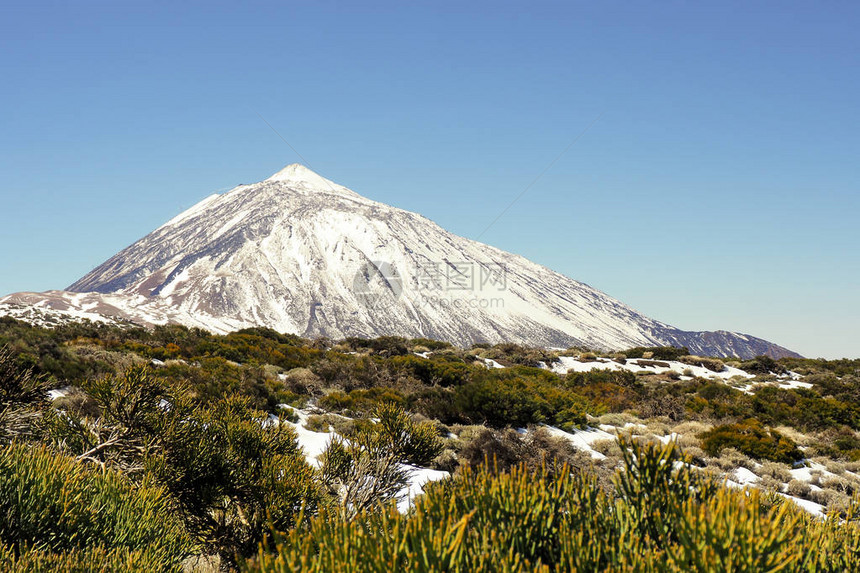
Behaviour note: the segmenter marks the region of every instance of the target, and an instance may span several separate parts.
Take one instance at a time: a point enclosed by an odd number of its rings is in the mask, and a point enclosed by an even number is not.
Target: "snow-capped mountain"
[[[222,195],[212,195],[100,265],[64,291],[14,294],[0,299],[0,312],[24,317],[33,313],[116,318],[147,324],[177,322],[222,333],[249,326],[262,326],[310,337],[372,337],[382,335],[435,338],[461,344],[508,341],[547,347],[579,346],[618,349],[641,345],[682,345],[699,354],[748,357],[765,353],[776,356],[795,354],[761,339],[730,332],[686,332],[646,317],[600,291],[516,255],[447,232],[425,217],[367,199],[295,163],[259,183],[239,186]]]

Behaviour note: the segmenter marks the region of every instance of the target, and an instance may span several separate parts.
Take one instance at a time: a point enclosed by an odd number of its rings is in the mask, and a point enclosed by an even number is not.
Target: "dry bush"
[[[824,506],[829,509],[836,509],[849,503],[851,498],[847,494],[830,489],[820,489],[818,490],[811,490],[809,494],[809,500]]]
[[[857,483],[852,480],[849,480],[839,476],[829,476],[821,481],[821,488],[827,490],[831,490],[851,496],[857,489]]]
[[[683,453],[691,458],[693,464],[700,467],[707,467],[707,455],[701,448],[694,446],[689,447],[683,447],[682,449]]]
[[[761,489],[765,491],[775,491],[780,492],[783,488],[783,482],[780,481],[770,476],[764,476],[757,482],[757,486]]]
[[[660,396],[654,395],[647,398],[638,405],[638,410],[641,418],[665,417],[673,421],[680,421],[684,419],[686,408],[686,397],[672,395]]]
[[[712,459],[715,465],[725,471],[729,471],[739,467],[744,467],[748,469],[754,469],[756,464],[754,463],[752,459],[737,450],[733,448],[724,448],[719,457],[713,458]]]
[[[695,366],[701,366],[713,372],[722,372],[725,368],[724,363],[719,359],[696,356],[681,356],[678,360],[683,363]]]
[[[218,573],[222,570],[222,561],[219,555],[209,555],[202,554],[190,556],[183,560],[182,565],[182,571],[189,573]],[[226,564],[223,565],[226,569]]]
[[[827,460],[824,464],[826,468],[829,472],[840,476],[844,474],[846,469],[844,464],[836,461],[831,460]]]
[[[430,468],[435,470],[446,471],[453,474],[459,466],[460,463],[458,454],[453,448],[446,447],[433,461],[430,465]]]
[[[694,446],[687,447],[682,447],[683,453],[695,459],[699,459],[704,460],[708,457],[706,453],[700,447]]]
[[[723,480],[726,476],[726,470],[718,462],[719,460],[712,458],[704,458],[704,466],[703,471],[709,474],[717,477],[719,481]]]
[[[820,470],[811,470],[810,474],[811,476],[809,483],[820,487],[821,483],[822,473]]]
[[[691,448],[701,449],[701,441],[694,435],[687,435],[677,434],[675,440],[678,444],[680,446],[685,450]]]
[[[326,433],[330,431],[330,428],[328,423],[323,415],[310,415],[304,425],[305,429],[309,431],[321,433]]]
[[[755,384],[751,383],[750,380],[743,376],[737,375],[727,380],[724,381],[725,384],[733,388],[740,389],[746,388],[750,386],[755,386]]]
[[[355,429],[356,423],[353,419],[330,413],[310,415],[304,427],[310,431],[326,433],[333,432],[343,436],[349,436]]]
[[[688,435],[695,436],[705,432],[713,428],[713,424],[696,421],[684,421],[671,428],[671,431],[680,435]]]
[[[788,467],[784,464],[773,462],[765,462],[758,468],[752,471],[761,477],[771,477],[783,483],[789,482],[793,479]]]
[[[97,402],[81,389],[77,387],[70,387],[65,396],[55,399],[52,404],[55,409],[94,419],[98,417],[99,413],[99,408]]]
[[[653,419],[647,421],[645,425],[647,431],[655,435],[659,435],[661,436],[670,434],[670,426],[665,419]]]
[[[72,348],[74,353],[79,357],[86,360],[100,361],[109,364],[115,368],[117,372],[121,372],[132,366],[148,364],[151,361],[136,354],[111,351],[99,346],[89,345],[73,346]]]
[[[563,437],[553,435],[543,427],[537,427],[526,438],[526,442],[537,452],[548,461],[555,461],[568,462],[574,467],[584,468],[591,466],[591,457],[589,453],[578,449],[567,439]],[[587,459],[588,464],[584,464]]]
[[[459,454],[467,444],[471,442],[478,436],[488,429],[484,426],[478,425],[453,425],[443,434],[449,436],[452,434],[456,437],[448,437],[443,440],[443,450],[433,461],[431,465],[432,469],[442,470],[454,473],[460,465],[460,458]]]
[[[601,440],[597,440],[591,443],[591,448],[596,451],[608,457],[618,458],[621,457],[621,451],[615,439],[603,439]]]
[[[815,445],[818,440],[808,435],[803,433],[792,427],[788,426],[779,426],[772,428],[777,432],[790,439],[800,446],[806,447]]]
[[[262,366],[263,375],[270,379],[278,379],[279,374],[283,373],[283,368],[270,364],[266,364]],[[165,362],[165,366],[170,366],[174,363],[179,364],[180,362],[176,360],[169,360]]]
[[[617,427],[622,427],[628,423],[642,423],[637,417],[627,413],[608,413],[596,418],[595,423],[600,424],[611,425]]]
[[[811,490],[809,483],[794,479],[787,483],[786,493],[793,496],[806,499],[809,497]]]
[[[583,469],[591,468],[591,458],[587,453],[578,451],[568,439],[551,435],[546,429],[538,427],[523,435],[514,430],[494,430],[487,428],[468,440],[462,440],[462,447],[459,452],[459,460],[462,465],[476,467],[489,463],[494,470],[505,471],[518,464],[522,463],[536,471],[545,465],[551,469],[560,468],[565,464]]]
[[[322,394],[322,379],[308,368],[295,368],[285,373],[284,381],[290,391],[300,394],[304,394],[314,396],[318,396]]]
[[[465,443],[473,439],[485,431],[488,427],[481,425],[465,425],[455,424],[450,427],[451,433],[457,436],[457,438],[460,442]]]

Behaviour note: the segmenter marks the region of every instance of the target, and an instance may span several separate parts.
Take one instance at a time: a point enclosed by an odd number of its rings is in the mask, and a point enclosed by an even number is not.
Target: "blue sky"
[[[686,329],[730,329],[764,337],[809,356],[860,357],[860,156],[860,4],[849,2],[557,2],[230,3],[225,2],[9,2],[0,7],[0,293],[63,288],[121,249],[212,192],[263,179],[298,158],[256,115],[268,120],[316,171],[373,199],[424,214],[453,232],[473,239],[594,120],[599,120],[480,240],[527,257],[598,288],[653,317]]]

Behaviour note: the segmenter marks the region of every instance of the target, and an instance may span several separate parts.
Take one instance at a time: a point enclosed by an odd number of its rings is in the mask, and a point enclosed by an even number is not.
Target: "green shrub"
[[[372,443],[391,450],[401,462],[417,466],[426,466],[442,451],[443,445],[435,425],[429,422],[417,422],[402,408],[392,403],[382,403],[377,408],[374,414],[374,423],[359,435],[354,437],[359,443],[366,444]]]
[[[31,369],[22,367],[16,364],[8,347],[0,345],[0,442],[5,442],[13,439],[32,437],[36,430],[34,423],[41,413],[48,406],[47,395],[48,388],[44,377],[36,376]]]
[[[600,408],[573,390],[564,387],[555,376],[543,374],[539,376],[532,373],[520,375],[516,372],[504,372],[498,374],[494,373],[455,389],[454,400],[455,410],[463,420],[441,420],[446,423],[463,421],[474,424],[485,423],[493,427],[518,426],[547,423],[569,430],[585,425],[587,413],[596,414],[602,413]]]
[[[451,360],[441,357],[431,360],[412,355],[395,357],[390,361],[393,366],[404,370],[426,385],[447,387],[465,384],[471,377],[473,367],[467,365],[460,360]]]
[[[303,510],[311,513],[315,510],[321,494],[312,469],[306,462],[296,440],[296,433],[289,425],[267,422],[264,414],[251,408],[247,398],[228,396],[211,408],[191,410],[189,417],[170,427],[159,450],[144,460],[147,471],[176,497],[192,529],[227,561],[253,550],[271,525],[284,530],[295,525]]]
[[[381,387],[366,389],[355,389],[348,393],[337,391],[332,392],[319,399],[318,403],[320,407],[328,411],[342,414],[352,417],[370,414],[382,404],[387,403],[404,404],[405,400],[401,394],[393,389]]]
[[[375,420],[358,420],[347,440],[339,438],[332,440],[320,457],[322,482],[331,494],[339,498],[343,513],[353,515],[395,498],[406,487],[409,469],[401,464],[426,466],[441,453],[443,445],[435,425],[429,422],[416,422],[403,408],[391,403],[381,403],[374,412]]]
[[[754,458],[784,463],[792,463],[803,459],[803,454],[792,440],[773,430],[768,430],[758,421],[754,419],[748,419],[737,424],[721,425],[699,435],[702,442],[702,448],[711,456],[718,456],[724,448],[731,447],[749,456]]]
[[[424,338],[415,338],[408,341],[412,347],[420,346],[426,348],[430,351],[435,351],[452,348],[451,343]]]
[[[750,374],[759,374],[764,375],[769,373],[780,374],[785,373],[786,369],[774,359],[766,355],[762,355],[749,360],[741,361],[740,368]]]
[[[331,495],[339,500],[339,510],[342,516],[353,516],[395,499],[408,483],[408,470],[402,466],[397,454],[380,441],[367,440],[364,444],[356,440],[346,441],[340,438],[334,438],[328,445],[320,457],[320,471],[321,481]]]
[[[132,550],[124,547],[108,549],[101,547],[91,547],[58,552],[28,547],[16,548],[0,546],[0,566],[5,573],[89,573],[98,572],[149,573],[161,571],[185,571],[181,564],[168,562],[156,552],[149,549]]]
[[[651,358],[657,360],[678,360],[679,358],[690,354],[689,350],[685,347],[636,347],[622,352],[628,358],[646,358],[645,354],[648,354],[647,358]]]
[[[35,547],[53,553],[77,550],[110,551],[116,549],[145,552],[146,563],[160,563],[159,570],[175,570],[177,565],[191,550],[191,543],[173,502],[164,489],[147,484],[135,486],[126,478],[115,472],[81,464],[72,458],[58,455],[41,446],[11,445],[0,449],[0,543],[10,546]]]
[[[288,424],[281,424],[251,406],[251,400],[242,396],[227,396],[207,408],[195,404],[181,386],[169,388],[146,368],[132,367],[122,375],[99,378],[86,386],[95,404],[95,416],[72,411],[58,412],[49,417],[49,432],[56,446],[88,463],[120,469],[137,480],[154,479],[174,496],[190,530],[209,545],[209,550],[230,561],[236,553],[252,551],[271,524],[284,529],[293,525],[303,506],[312,512],[320,497],[313,473],[298,446],[295,433]]]
[[[393,510],[348,517],[323,512],[305,527],[277,537],[275,545],[261,548],[256,558],[245,565],[249,571],[269,572],[304,571],[349,572],[357,571],[450,572],[603,571],[681,572],[694,571],[857,571],[860,558],[855,548],[860,536],[854,505],[841,519],[812,520],[790,502],[764,497],[758,492],[727,489],[685,465],[672,443],[666,446],[620,441],[625,464],[615,480],[615,492],[607,495],[588,473],[533,471],[521,466],[497,475],[485,466],[475,471],[466,468],[456,479],[430,484],[407,516]]]

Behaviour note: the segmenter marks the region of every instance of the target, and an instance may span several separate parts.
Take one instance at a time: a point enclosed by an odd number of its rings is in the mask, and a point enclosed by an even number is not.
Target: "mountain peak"
[[[305,166],[293,163],[263,182],[240,186],[228,193],[209,198],[119,253],[69,287],[69,291],[98,294],[89,300],[70,294],[66,306],[89,308],[104,296],[104,304],[129,309],[124,316],[150,325],[177,322],[223,333],[256,325],[305,336],[337,338],[390,335],[445,340],[468,347],[476,342],[512,342],[545,347],[614,349],[664,345],[687,346],[692,354],[751,357],[766,353],[781,357],[791,352],[761,340],[735,334],[687,332],[648,318],[602,292],[522,258],[452,234],[416,214],[384,206],[320,176]]]
[[[263,183],[276,183],[283,184],[290,188],[295,189],[300,188],[317,192],[331,193],[352,198],[361,197],[353,191],[322,176],[302,164],[294,163],[287,166],[265,180]]]
[[[325,179],[307,167],[299,163],[295,163],[286,166],[282,169],[268,178],[266,181],[315,183],[324,182]]]

